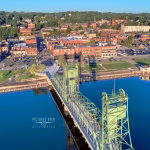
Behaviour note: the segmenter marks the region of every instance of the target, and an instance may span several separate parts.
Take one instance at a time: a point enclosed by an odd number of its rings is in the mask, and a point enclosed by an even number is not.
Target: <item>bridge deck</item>
[[[63,103],[67,108],[67,109],[76,123],[81,132],[85,138],[87,142],[92,150],[95,150],[95,148],[91,140],[92,139],[88,137],[90,136],[87,136],[85,129],[84,129],[78,120],[75,114],[74,115],[74,111],[73,113],[69,106],[63,99],[61,96],[61,95],[58,91],[56,87],[54,86],[52,82],[51,82],[54,89],[58,95],[60,99],[61,99]]]
[[[98,122],[96,123],[95,121],[92,125],[92,127],[89,126],[87,129],[87,120],[90,121],[91,121],[92,117],[91,115],[87,113],[84,119],[81,122],[79,115],[81,116],[83,115],[79,113],[77,116],[77,113],[74,111],[73,106],[75,103],[74,104],[71,104],[67,103],[63,97],[62,93],[60,91],[57,87],[53,80],[51,80],[50,74],[47,74],[49,81],[58,95],[62,102],[65,106],[72,117],[76,125],[83,135],[90,148],[93,150],[100,150],[100,146],[101,132],[101,127]],[[72,101],[74,101],[80,105],[80,104],[83,106],[80,108],[83,112],[87,110],[84,109],[84,105],[81,104],[79,100],[75,98],[73,98],[71,99],[72,103],[74,102]],[[96,134],[97,131],[97,135],[96,140],[98,144],[97,146],[95,142],[93,142],[94,140],[93,136],[90,136],[93,134],[93,130]],[[106,144],[104,148],[104,150],[110,150],[109,145],[109,144],[107,141]],[[118,150],[118,149],[114,143],[112,143],[112,149],[114,150]],[[76,110],[79,112],[81,111],[78,109]],[[95,110],[96,112],[96,109]]]

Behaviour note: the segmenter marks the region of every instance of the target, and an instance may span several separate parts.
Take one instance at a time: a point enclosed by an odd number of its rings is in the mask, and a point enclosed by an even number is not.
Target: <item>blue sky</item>
[[[129,12],[133,13],[150,12],[150,7],[149,9],[150,4],[150,0],[1,0],[0,5],[0,11],[11,11],[9,12],[16,11],[35,12],[46,12],[73,11],[90,11],[109,12]]]

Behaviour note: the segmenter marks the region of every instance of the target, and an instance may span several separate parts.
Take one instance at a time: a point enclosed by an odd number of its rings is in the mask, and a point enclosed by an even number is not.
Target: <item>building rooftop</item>
[[[25,47],[26,45],[26,43],[25,42],[21,43],[20,42],[13,45],[16,47]]]
[[[2,47],[8,47],[8,45],[6,44],[2,44],[1,48]]]
[[[28,46],[27,44],[28,48],[37,48],[36,44],[28,44]]]
[[[88,47],[86,48],[91,47],[99,47],[110,46],[114,46],[114,45],[103,42],[100,42],[100,43],[89,45],[79,45],[81,46],[73,45],[68,45],[70,46],[66,45],[68,46],[63,46],[59,45],[54,47],[54,49],[68,49],[79,48],[80,46],[80,48],[84,47],[82,48]]]

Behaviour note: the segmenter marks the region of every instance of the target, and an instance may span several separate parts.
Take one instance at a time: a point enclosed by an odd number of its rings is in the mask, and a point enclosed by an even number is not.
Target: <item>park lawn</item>
[[[18,81],[20,81],[26,79],[37,78],[38,76],[34,74],[28,73],[30,74],[23,75],[18,77],[17,80]]]
[[[102,63],[102,66],[107,70],[114,69],[118,69],[116,70],[121,69],[133,68],[137,68],[132,64],[128,63],[130,62],[125,62],[124,61],[120,62],[112,62],[106,63]]]
[[[90,71],[94,71],[105,70],[98,64],[86,64],[83,68],[82,66],[82,71],[85,70]]]
[[[135,62],[142,65],[150,65],[150,58],[141,59],[137,58],[133,60],[135,61]]]
[[[26,69],[21,69],[23,70],[16,70],[4,71],[0,71],[0,83],[2,83],[9,79],[11,77],[17,74],[18,74],[26,72]]]

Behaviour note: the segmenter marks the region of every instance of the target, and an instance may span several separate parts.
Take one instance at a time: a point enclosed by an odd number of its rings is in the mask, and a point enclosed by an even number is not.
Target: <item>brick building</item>
[[[101,46],[99,45],[83,45],[81,46],[76,47],[70,46],[53,46],[51,51],[53,56],[54,56],[54,59],[58,59],[60,55],[67,55],[72,56],[81,54],[79,53],[81,52],[82,53],[84,57],[88,57],[92,56],[99,57],[112,57],[117,56],[116,50],[116,46],[110,45]]]
[[[25,50],[25,54],[28,55],[37,55],[37,48],[36,44],[28,44]]]
[[[22,28],[20,29],[21,35],[31,35],[32,29],[29,28],[25,29],[27,28]]]
[[[66,29],[70,26],[66,25],[62,25],[64,26],[61,26],[61,30],[63,31],[68,30]]]
[[[94,28],[98,27],[97,26],[96,22],[92,22],[88,24],[90,27]]]
[[[91,39],[92,41],[99,42],[106,42],[108,40],[105,38],[101,38],[95,37]]]
[[[29,38],[31,39],[26,39],[26,43],[29,44],[36,43],[36,38]]]
[[[71,31],[70,34],[72,35],[76,35],[78,33],[75,31]]]
[[[29,25],[28,23],[28,28],[32,28],[30,29],[35,28],[35,24],[31,23]]]
[[[61,45],[59,44],[66,46],[73,45],[71,46],[76,45],[82,45],[84,43],[82,39],[77,38],[73,37],[64,37],[60,38],[55,38],[47,39],[47,48],[51,49],[50,48],[53,44],[54,46],[57,45]]]
[[[105,38],[111,38],[112,33],[113,35],[116,34],[120,34],[120,30],[106,29],[101,29],[103,30],[98,30],[98,32],[100,32],[102,37]]]

